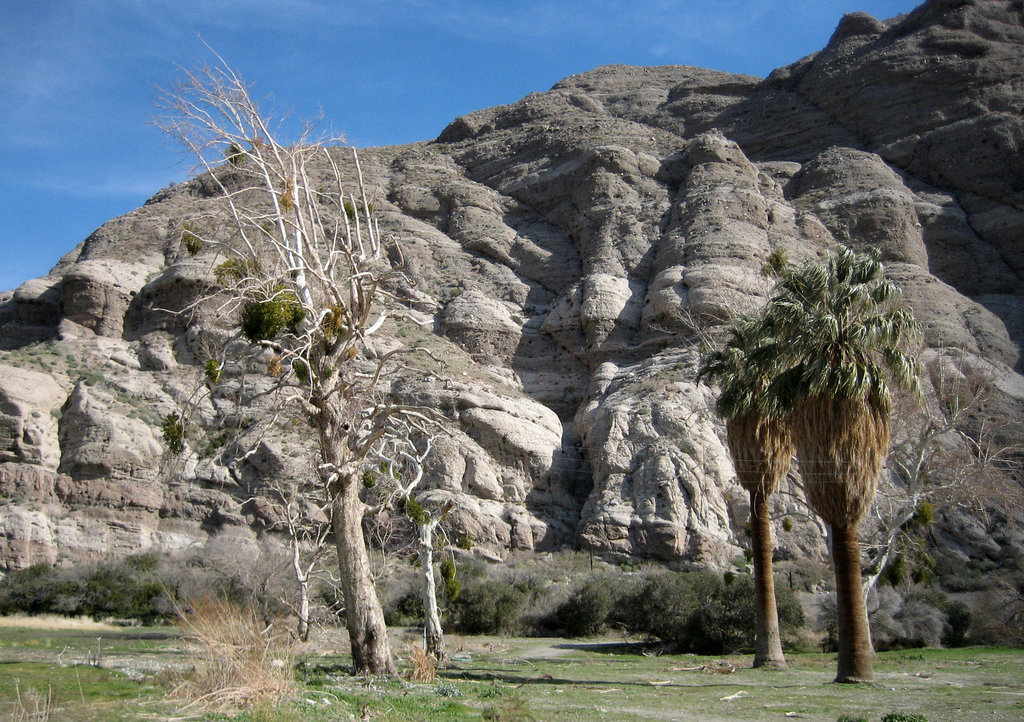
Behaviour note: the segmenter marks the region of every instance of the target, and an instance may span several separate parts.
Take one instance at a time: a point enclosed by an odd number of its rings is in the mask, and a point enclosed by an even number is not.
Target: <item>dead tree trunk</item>
[[[433,533],[436,522],[432,518],[427,524],[418,524],[419,547],[419,558],[421,563],[422,579],[422,600],[424,611],[424,648],[427,654],[433,655],[434,659],[439,663],[443,661],[445,656],[444,647],[443,633],[437,599],[436,583],[434,573],[433,542]]]
[[[344,599],[346,620],[352,651],[354,672],[359,675],[393,675],[397,673],[392,657],[383,612],[373,584],[369,557],[363,534],[362,524],[365,507],[358,494],[359,485],[356,478],[348,476],[338,481],[338,488],[332,502],[332,521],[339,561],[341,585]]]

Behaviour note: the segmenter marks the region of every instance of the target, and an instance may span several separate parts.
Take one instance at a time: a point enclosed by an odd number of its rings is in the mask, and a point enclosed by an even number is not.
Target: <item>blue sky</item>
[[[456,116],[546,90],[568,75],[615,63],[638,65],[685,64],[760,76],[823,47],[844,12],[865,11],[881,19],[912,10],[915,0],[569,0],[564,2],[455,0],[0,0],[0,292],[47,272],[57,260],[108,219],[134,209],[162,187],[185,178],[191,165],[174,144],[152,125],[158,90],[172,84],[178,68],[212,60],[202,41],[216,49],[253,86],[256,98],[272,96],[275,106],[309,118],[322,111],[331,128],[359,147],[433,139]]]

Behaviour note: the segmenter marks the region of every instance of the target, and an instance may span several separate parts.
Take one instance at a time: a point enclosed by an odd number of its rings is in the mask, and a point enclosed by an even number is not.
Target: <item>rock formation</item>
[[[879,250],[925,328],[926,359],[961,354],[994,370],[999,391],[989,410],[1006,419],[1005,441],[1019,444],[1024,407],[1024,13],[1020,0],[931,0],[907,15],[880,22],[861,12],[844,17],[825,49],[761,79],[689,67],[605,67],[566,79],[547,92],[457,118],[434,141],[366,150],[361,156],[382,230],[402,242],[414,285],[400,290],[419,323],[396,321],[377,344],[420,342],[446,358],[445,368],[396,381],[390,392],[444,413],[451,428],[428,461],[430,497],[457,501],[450,520],[486,554],[568,546],[677,562],[724,563],[739,552],[746,511],[711,405],[712,391],[694,380],[709,324],[762,302],[772,286],[762,267],[779,248],[793,258],[819,257],[834,242]],[[285,428],[240,464],[216,440],[192,441],[186,462],[168,458],[161,446],[159,420],[177,408],[200,377],[205,352],[224,339],[223,319],[176,314],[212,283],[213,253],[190,258],[180,246],[181,225],[213,201],[202,177],[157,193],[145,206],[106,224],[60,261],[50,274],[0,296],[0,567],[189,545],[223,533],[251,540],[267,521],[259,490],[276,478],[308,474],[312,446],[299,430]],[[779,536],[783,547],[821,553],[811,532]],[[211,420],[224,411],[215,401],[203,413]],[[959,520],[963,545],[974,528]]]

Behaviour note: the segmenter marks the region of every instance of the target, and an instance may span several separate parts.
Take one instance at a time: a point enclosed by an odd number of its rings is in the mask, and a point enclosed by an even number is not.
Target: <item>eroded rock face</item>
[[[57,437],[57,425],[55,414],[59,409],[66,395],[65,390],[49,376],[32,370],[0,364],[0,463],[31,464],[47,470],[55,470],[60,458],[60,448]]]
[[[692,383],[690,371],[698,356],[692,348],[686,354],[667,353],[632,367],[619,368],[607,361],[597,372],[590,403],[578,412],[575,422],[581,430],[585,456],[591,460],[593,487],[585,506],[577,533],[582,547],[671,561],[686,559],[701,563],[719,563],[737,553],[726,500],[732,474],[728,454],[716,435],[715,420],[703,410],[709,402],[709,391]]]
[[[565,79],[549,91],[457,119],[433,142],[364,151],[361,157],[382,231],[403,244],[406,274],[415,282],[399,289],[411,320],[372,340],[376,352],[421,342],[445,360],[445,367],[395,380],[389,390],[397,399],[435,409],[447,422],[427,463],[425,500],[453,503],[452,532],[472,536],[479,554],[498,559],[511,549],[551,549],[569,545],[621,556],[722,565],[738,554],[748,511],[711,409],[712,391],[694,379],[711,323],[762,304],[773,286],[765,264],[779,250],[795,261],[820,257],[836,242],[879,251],[923,325],[929,354],[956,354],[993,374],[999,390],[992,405],[1019,445],[1024,334],[1024,121],[1024,30],[1019,2],[932,0],[908,15],[881,21],[859,12],[845,17],[824,49],[763,79],[689,67],[605,67]],[[189,257],[180,246],[182,223],[209,210],[212,187],[201,178],[160,192],[143,207],[103,226],[47,275],[0,296],[0,535],[0,566],[185,545],[219,534],[245,545],[276,521],[264,495],[271,483],[308,476],[314,445],[300,424],[283,424],[245,461],[231,455],[250,441],[243,432],[210,440],[188,438],[189,460],[171,463],[162,450],[159,421],[194,393],[204,362],[230,339],[233,319],[196,305],[212,280],[212,251]],[[197,417],[242,430],[266,409],[229,413],[226,400],[237,379],[196,407]],[[949,519],[942,531],[959,550],[995,553],[971,523]],[[824,554],[815,527],[778,536],[785,555]],[[792,513],[792,501],[780,495],[776,511]]]

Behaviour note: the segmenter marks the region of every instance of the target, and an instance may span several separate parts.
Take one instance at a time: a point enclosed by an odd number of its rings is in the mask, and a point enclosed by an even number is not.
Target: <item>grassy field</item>
[[[348,657],[323,651],[330,644],[299,651],[297,696],[274,709],[259,709],[237,716],[241,720],[608,720],[835,720],[843,715],[875,721],[892,712],[917,713],[931,720],[1015,720],[1024,718],[1024,651],[975,647],[955,650],[913,650],[879,654],[876,664],[878,682],[871,685],[836,685],[834,654],[790,654],[790,672],[752,670],[749,656],[720,658],[644,653],[643,645],[612,639],[592,640],[450,637],[453,659],[434,684],[415,684],[403,680],[355,679],[347,674]],[[175,628],[123,628],[94,625],[79,627],[8,619],[0,628],[0,720],[97,720],[228,719],[167,699],[169,672],[187,664]],[[413,636],[399,633],[394,645],[400,654],[408,650]]]

